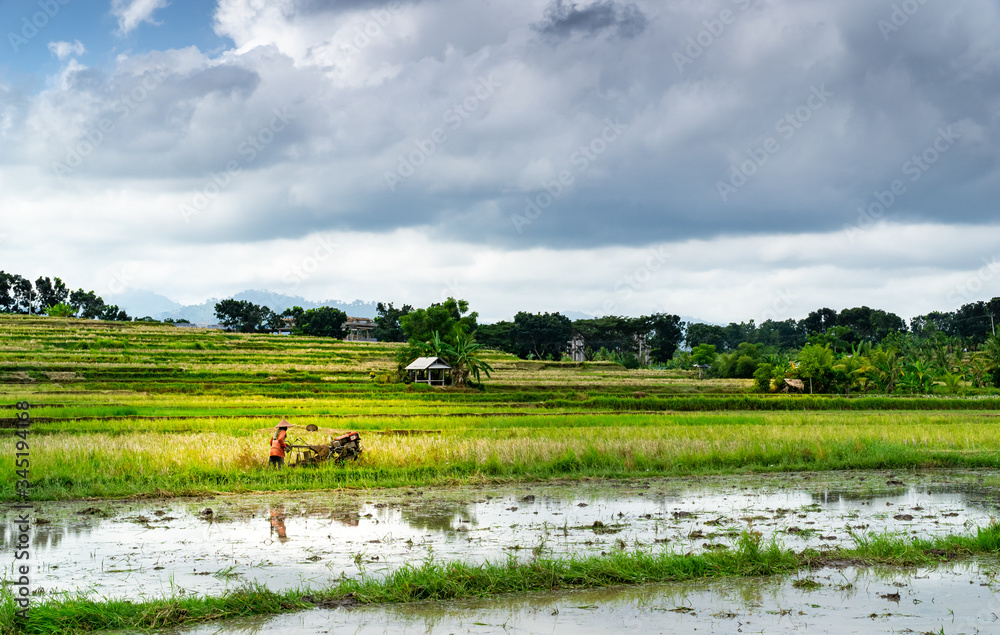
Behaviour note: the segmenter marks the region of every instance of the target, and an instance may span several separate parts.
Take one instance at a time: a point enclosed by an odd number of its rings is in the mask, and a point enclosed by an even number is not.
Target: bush
[[[770,392],[771,388],[771,382],[773,374],[773,366],[768,363],[763,363],[758,366],[753,375],[756,389],[761,392]]]

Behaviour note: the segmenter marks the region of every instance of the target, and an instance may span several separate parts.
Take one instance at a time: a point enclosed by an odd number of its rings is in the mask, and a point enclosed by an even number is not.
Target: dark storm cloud
[[[993,224],[1000,184],[1000,57],[993,44],[1000,17],[993,2],[927,3],[910,15],[862,0],[720,0],[714,3],[592,0],[550,3],[540,23],[537,3],[414,1],[381,22],[367,15],[343,21],[338,13],[394,6],[381,0],[336,2],[300,1],[261,22],[232,26],[240,50],[223,60],[192,60],[175,51],[177,69],[119,125],[80,172],[111,178],[161,174],[197,191],[230,160],[239,161],[242,174],[203,217],[238,209],[239,224],[204,223],[205,240],[231,234],[245,240],[298,237],[314,231],[351,230],[384,232],[413,227],[451,239],[510,247],[593,247],[733,236],[833,232],[875,221]],[[51,101],[68,110],[76,95],[109,83],[108,99],[136,82],[127,72],[109,79],[89,70]],[[240,148],[266,126],[274,108],[288,105],[296,118],[248,161]],[[91,117],[75,135],[55,142],[56,157],[99,119]],[[365,45],[338,46],[362,31]],[[622,131],[608,131],[608,121],[621,121]],[[905,191],[888,197],[898,180]],[[389,189],[386,174],[398,176]]]
[[[600,0],[581,8],[575,3],[567,3],[562,0],[554,0],[544,11],[545,20],[535,25],[535,29],[544,35],[557,38],[565,38],[577,33],[589,35],[605,32],[611,32],[623,38],[632,38],[642,33],[647,26],[647,17],[636,4],[624,4],[610,0]]]

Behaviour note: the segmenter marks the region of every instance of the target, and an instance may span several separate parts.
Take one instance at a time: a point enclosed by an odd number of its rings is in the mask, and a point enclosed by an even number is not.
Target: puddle
[[[921,633],[992,633],[1000,631],[1000,601],[996,562],[980,561],[907,572],[866,569],[823,570],[789,577],[652,585],[631,588],[538,594],[481,601],[441,602],[330,610],[319,609],[281,616],[241,620],[169,632],[179,635],[262,635],[293,632],[375,634],[446,633],[507,634],[553,632],[600,634],[611,632],[680,633],[702,632],[723,635],[746,633],[874,634]]]
[[[919,473],[862,472],[789,475],[599,481],[439,489],[251,495],[179,500],[39,503],[34,510],[33,555],[37,567],[33,582],[35,592],[82,591],[108,597],[135,599],[185,594],[214,595],[249,582],[260,582],[272,590],[327,585],[340,576],[381,575],[404,564],[428,559],[475,561],[598,553],[625,548],[666,546],[683,553],[728,547],[748,527],[794,550],[852,545],[850,532],[893,531],[918,536],[959,533],[987,524],[1000,508],[1000,498],[994,487],[1000,472],[938,471]],[[8,504],[2,544],[12,549],[14,511]]]

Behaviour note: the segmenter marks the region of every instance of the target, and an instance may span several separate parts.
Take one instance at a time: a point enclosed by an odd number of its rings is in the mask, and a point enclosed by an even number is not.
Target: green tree
[[[35,282],[35,286],[39,307],[43,312],[50,307],[63,303],[67,300],[69,293],[65,283],[58,277],[52,279],[45,277],[39,277]]]
[[[658,364],[665,364],[671,360],[684,338],[684,324],[678,315],[659,313],[638,318],[639,335],[644,336],[649,347],[651,361]]]
[[[712,366],[716,361],[717,357],[716,346],[709,344],[700,344],[692,350],[691,357],[691,361],[695,364],[707,366]]]
[[[260,306],[246,300],[227,299],[216,303],[215,308],[215,313],[220,324],[228,330],[246,333],[263,332],[267,330],[267,325],[272,313],[269,308]]]
[[[702,323],[691,323],[687,325],[685,336],[685,342],[688,348],[694,349],[701,344],[711,344],[720,350],[725,347],[726,335],[726,329],[720,326]]]
[[[70,294],[69,302],[78,316],[85,319],[98,319],[104,312],[105,308],[105,304],[102,298],[98,296],[92,291],[85,292],[82,288]]]
[[[348,316],[341,310],[332,307],[325,306],[306,310],[296,317],[293,333],[301,335],[342,339],[344,335],[344,326]]]
[[[767,363],[760,363],[757,367],[753,375],[755,385],[758,391],[763,392],[770,392],[771,388],[771,382],[774,370],[773,364]]]
[[[395,308],[392,303],[385,304],[380,301],[376,307],[377,316],[374,318],[375,328],[373,331],[373,337],[381,342],[402,342],[406,340],[400,320],[404,316],[413,311],[413,307],[405,303],[401,308]]]
[[[480,324],[476,332],[476,338],[479,343],[486,347],[506,352],[513,354],[517,354],[517,349],[515,341],[515,324],[511,321],[500,321],[492,324]]]
[[[814,393],[814,388],[818,386],[822,392],[830,382],[833,368],[833,351],[827,346],[816,344],[806,344],[799,353],[797,371],[799,377],[809,380],[810,393]]]
[[[0,310],[7,313],[27,314],[32,313],[37,313],[36,300],[36,293],[30,281],[17,274],[10,274],[0,271]]]
[[[836,310],[825,307],[809,313],[807,317],[800,322],[802,330],[808,335],[824,333],[832,327],[837,326],[838,322],[838,315]]]
[[[118,305],[106,305],[98,319],[105,321],[117,321],[124,322],[131,321],[131,319],[124,310],[119,309]]]
[[[456,324],[461,324],[470,333],[475,331],[477,326],[478,312],[469,312],[469,305],[467,301],[449,297],[445,302],[431,304],[427,309],[417,309],[399,317],[403,332],[408,341],[419,343],[429,341],[435,331],[442,333],[451,333]]]
[[[850,347],[849,341],[854,340],[852,332],[848,327],[842,326],[833,326],[821,332],[815,332],[807,338],[807,342],[813,344],[827,345],[836,353],[841,353],[847,351]]]
[[[513,334],[516,354],[522,358],[549,359],[558,360],[562,352],[568,348],[568,343],[573,334],[572,323],[568,318],[558,313],[548,314],[520,312],[515,315]]]

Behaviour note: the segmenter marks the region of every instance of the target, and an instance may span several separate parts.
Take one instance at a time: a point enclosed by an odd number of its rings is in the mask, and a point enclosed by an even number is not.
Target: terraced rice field
[[[154,324],[119,324],[6,315],[0,319],[0,422],[13,429],[18,401],[29,404],[30,502],[43,510],[135,508],[123,517],[101,514],[97,525],[113,533],[115,521],[144,532],[159,530],[160,516],[180,518],[174,508],[189,510],[177,527],[200,528],[199,500],[223,510],[238,500],[252,536],[257,512],[277,500],[288,510],[326,505],[337,510],[344,499],[378,519],[386,500],[395,504],[419,488],[435,499],[460,494],[486,502],[481,514],[531,514],[541,508],[516,502],[529,496],[519,489],[558,479],[560,487],[587,486],[652,478],[733,475],[752,490],[769,475],[838,474],[849,480],[861,470],[891,482],[897,472],[908,482],[929,471],[960,469],[967,480],[1000,468],[998,399],[755,395],[748,381],[698,380],[682,371],[628,370],[611,363],[566,364],[520,360],[497,352],[485,357],[496,370],[483,389],[445,389],[379,382],[394,366],[395,344],[351,343],[318,338],[238,334]],[[346,430],[360,431],[365,451],[360,461],[275,471],[265,467],[270,428],[283,416],[293,423],[292,438],[316,443]],[[140,616],[118,625],[161,626],[235,614],[223,607],[243,606],[241,615],[301,607],[285,580],[278,596],[256,589],[215,600],[219,607],[202,615],[176,598],[155,605],[174,617],[152,623]],[[738,550],[736,544],[752,545],[754,528],[726,527],[726,546],[759,565],[731,567],[710,552],[701,566],[720,567],[731,574],[791,571],[814,556]],[[47,604],[32,633],[102,628],[78,602],[40,597]],[[625,557],[612,539],[567,541],[572,549],[555,554],[601,572],[604,557]],[[0,497],[11,520],[20,476],[13,460],[0,462]],[[981,512],[950,533],[964,534],[987,526],[996,501],[980,486]],[[627,549],[657,549],[659,515],[632,519],[630,527],[657,527]],[[549,520],[535,528],[533,515],[519,522],[537,532],[521,547],[544,556]],[[18,632],[9,596],[0,601],[0,632]],[[439,539],[447,543],[467,518],[450,518]],[[268,571],[230,570],[267,587]],[[739,517],[717,500],[708,520]],[[992,528],[978,539],[977,553],[992,554]],[[96,613],[109,613],[116,591],[103,600],[90,598]],[[388,576],[403,561],[366,565]],[[217,572],[209,571],[225,590],[239,582]],[[837,528],[825,526],[808,535],[816,542]],[[244,545],[241,562],[253,563],[255,546]],[[77,512],[53,511],[69,528]],[[590,517],[574,532],[594,533]],[[668,537],[675,546],[694,530]],[[818,546],[808,541],[791,546],[808,551]],[[14,457],[16,438],[11,434],[6,449]],[[644,573],[619,582],[650,581]],[[674,521],[673,509],[653,511]],[[353,515],[354,522],[366,527],[363,513]],[[121,614],[154,608],[139,604]],[[37,527],[39,537],[58,528]],[[328,522],[310,513],[310,524]],[[872,561],[903,562],[879,555]],[[203,592],[222,593],[215,584]]]

